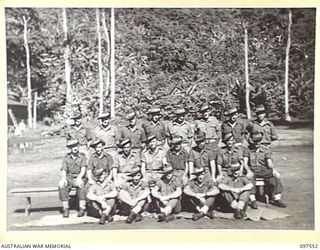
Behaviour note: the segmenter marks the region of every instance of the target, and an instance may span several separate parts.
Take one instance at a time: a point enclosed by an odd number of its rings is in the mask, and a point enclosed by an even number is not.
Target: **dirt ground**
[[[287,208],[275,208],[290,215],[289,217],[272,221],[258,221],[260,222],[217,219],[213,220],[201,219],[196,222],[185,219],[180,219],[167,223],[157,223],[154,219],[148,218],[141,222],[128,225],[122,221],[110,223],[103,226],[96,224],[67,225],[42,227],[33,227],[15,228],[13,224],[26,222],[39,219],[45,215],[59,214],[60,204],[58,197],[38,198],[32,198],[32,202],[33,208],[30,216],[25,216],[24,212],[25,202],[25,198],[7,196],[7,230],[75,230],[128,229],[265,229],[304,230],[314,230],[314,172],[312,139],[313,133],[312,129],[306,129],[299,131],[299,129],[291,129],[289,130],[279,130],[280,140],[273,148],[273,156],[274,162],[281,174],[284,188],[283,199],[287,204]],[[57,138],[48,143],[38,145],[28,152],[18,154],[8,153],[7,178],[7,183],[8,191],[13,188],[24,187],[56,186],[60,178],[60,169],[62,158],[65,153],[64,138]],[[305,134],[293,140],[292,135],[300,135]],[[298,143],[289,143],[290,138],[294,141],[301,141]]]

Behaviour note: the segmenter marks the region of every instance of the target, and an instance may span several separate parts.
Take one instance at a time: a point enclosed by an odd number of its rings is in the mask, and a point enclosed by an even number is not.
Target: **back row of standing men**
[[[264,179],[272,204],[281,207],[287,206],[281,201],[282,186],[279,173],[274,167],[271,157],[270,143],[278,138],[273,124],[266,119],[266,113],[264,107],[260,106],[256,108],[257,119],[246,124],[238,118],[238,110],[234,107],[230,107],[224,112],[225,120],[221,123],[212,115],[208,104],[203,104],[199,112],[199,118],[192,123],[185,121],[186,110],[180,107],[174,111],[174,120],[169,122],[161,120],[161,108],[153,107],[148,112],[149,120],[138,126],[136,113],[132,112],[126,116],[127,124],[119,129],[109,124],[110,118],[110,113],[101,114],[98,118],[101,125],[90,132],[82,125],[81,114],[76,114],[71,117],[74,121],[73,125],[67,130],[67,145],[70,149],[70,153],[64,159],[62,169],[62,179],[59,184],[60,196],[64,210],[64,217],[68,216],[68,192],[72,186],[80,188],[79,194],[80,204],[79,216],[84,216],[87,198],[97,197],[97,184],[101,188],[107,182],[111,181],[118,192],[108,188],[109,193],[118,197],[121,203],[129,205],[131,211],[128,221],[132,222],[143,208],[143,204],[136,201],[132,202],[135,192],[141,189],[141,180],[147,180],[150,193],[145,193],[139,198],[147,196],[152,207],[156,202],[152,202],[159,197],[155,189],[161,193],[161,189],[165,190],[166,200],[162,197],[161,201],[162,207],[160,219],[166,220],[178,204],[176,200],[178,192],[175,188],[181,188],[188,197],[193,197],[187,206],[194,206],[195,210],[194,218],[198,219],[206,215],[213,218],[210,212],[213,207],[214,198],[220,191],[234,209],[236,218],[243,218],[245,206],[250,199],[252,208],[257,208],[255,197],[255,178],[259,177]],[[110,206],[103,206],[109,208],[108,213],[104,212],[101,221],[110,220],[109,215],[111,210]],[[141,177],[138,181],[134,182],[136,174]],[[101,211],[101,201],[97,209]],[[198,195],[204,191],[205,195]]]

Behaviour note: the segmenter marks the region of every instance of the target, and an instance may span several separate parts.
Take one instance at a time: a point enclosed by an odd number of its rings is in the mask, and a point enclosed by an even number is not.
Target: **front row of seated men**
[[[67,141],[67,147],[71,150],[64,159],[61,170],[62,178],[59,183],[59,194],[63,209],[63,217],[69,217],[69,192],[72,187],[76,188],[79,201],[79,208],[78,217],[85,216],[85,211],[100,218],[99,223],[111,222],[115,213],[128,215],[126,222],[130,223],[142,220],[142,211],[158,212],[158,222],[174,220],[176,215],[183,210],[193,212],[192,220],[198,220],[206,215],[210,220],[214,218],[213,210],[217,196],[221,195],[234,211],[234,218],[239,219],[244,218],[249,198],[255,195],[255,178],[259,177],[264,179],[266,187],[274,205],[281,207],[287,206],[281,201],[282,186],[279,178],[280,174],[273,166],[269,149],[260,145],[263,136],[258,134],[252,137],[253,144],[243,154],[243,159],[229,164],[228,168],[221,170],[225,165],[218,156],[218,173],[214,176],[210,175],[211,170],[196,162],[200,159],[197,154],[203,152],[203,148],[196,154],[189,151],[189,160],[195,159],[186,181],[186,176],[175,170],[174,166],[165,160],[161,160],[157,163],[153,162],[148,166],[148,158],[140,161],[144,164],[140,164],[139,153],[130,151],[130,141],[122,142],[123,152],[114,158],[103,151],[103,141],[98,140],[91,145],[96,151],[87,162],[85,155],[79,152],[79,145],[77,140]],[[232,143],[227,143],[232,140],[232,136],[225,136],[224,141],[228,153],[232,148]],[[126,144],[129,146],[126,152]],[[244,164],[238,164],[243,160]],[[163,164],[161,169],[158,167]]]

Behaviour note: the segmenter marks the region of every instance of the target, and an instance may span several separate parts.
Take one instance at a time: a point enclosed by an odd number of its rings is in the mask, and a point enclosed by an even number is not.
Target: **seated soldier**
[[[114,217],[110,214],[115,204],[115,199],[118,194],[117,190],[113,182],[107,179],[107,172],[104,168],[99,168],[96,173],[96,177],[99,179],[95,183],[91,185],[88,192],[87,197],[89,201],[88,207],[90,207],[92,211],[93,216],[95,214],[99,214],[100,216],[99,224],[105,224],[105,222],[112,222]]]
[[[116,176],[115,180],[116,186],[120,187],[122,183],[127,182],[127,181],[132,178],[129,176],[133,168],[141,166],[141,162],[140,155],[137,151],[132,151],[132,147],[131,146],[132,144],[130,139],[125,139],[122,141],[120,141],[119,145],[118,145],[121,150],[114,157],[114,165],[113,172],[114,176]]]
[[[79,144],[78,140],[67,140],[67,146],[71,151],[64,157],[63,162],[61,169],[62,178],[59,182],[59,197],[62,203],[63,209],[63,217],[65,218],[69,217],[69,193],[73,186],[77,191],[77,196],[79,200],[79,208],[78,217],[81,217],[85,215],[86,201],[85,175],[86,171],[86,166],[87,160],[85,154],[79,152]]]
[[[104,169],[106,172],[107,176],[107,180],[109,180],[113,179],[113,175],[112,171],[113,165],[113,160],[112,156],[104,151],[105,142],[101,139],[96,139],[98,140],[93,141],[90,146],[96,151],[92,154],[88,162],[87,172],[88,182],[91,185],[95,183],[99,178],[98,173],[102,172],[99,170]]]
[[[236,165],[231,165],[229,177],[224,178],[224,181],[218,185],[219,189],[222,190],[222,196],[227,200],[230,205],[234,210],[234,217],[237,219],[244,219],[244,209],[248,202],[251,189],[253,188],[253,183],[247,177],[243,176],[239,176],[240,172],[240,168],[239,164],[234,164]]]
[[[215,185],[211,179],[204,179],[205,173],[204,175],[205,169],[201,167],[194,170],[195,179],[190,180],[184,189],[184,194],[186,195],[185,199],[186,199],[187,208],[191,208],[194,211],[198,212],[194,213],[192,219],[194,220],[198,220],[206,215],[211,219],[214,219],[213,209],[215,198],[219,193],[219,189]]]
[[[133,177],[127,182],[122,185],[118,197],[121,203],[120,206],[120,210],[125,210],[125,211],[129,210],[129,215],[125,223],[131,223],[134,221],[141,221],[142,219],[141,212],[143,208],[147,202],[147,198],[150,194],[148,183],[142,176],[140,168],[136,167],[131,170],[130,176]]]
[[[280,174],[274,166],[271,156],[271,149],[268,147],[261,144],[263,137],[263,133],[255,133],[251,135],[251,141],[252,143],[248,149],[244,153],[244,166],[247,172],[248,178],[263,178],[265,183],[265,190],[267,195],[271,198],[270,203],[276,206],[281,207],[286,207],[286,204],[282,202],[281,197],[282,189],[282,185],[280,179]],[[250,197],[251,201],[255,204],[255,191]]]
[[[161,214],[159,216],[159,223],[164,221],[168,222],[175,219],[174,213],[181,213],[181,206],[180,199],[182,192],[182,183],[181,179],[173,174],[173,168],[170,163],[164,166],[162,178],[156,183],[155,187],[151,188],[151,195],[156,201],[157,206],[160,210]]]

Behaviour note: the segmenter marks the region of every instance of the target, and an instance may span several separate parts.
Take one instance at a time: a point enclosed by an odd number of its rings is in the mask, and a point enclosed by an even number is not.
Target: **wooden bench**
[[[27,216],[30,215],[30,210],[32,206],[31,203],[31,198],[34,197],[43,197],[54,196],[58,197],[58,187],[40,187],[36,188],[17,188],[10,190],[9,195],[10,196],[14,196],[25,197],[26,199],[25,213]],[[76,194],[76,189],[72,188],[69,194],[71,196],[75,196]]]

